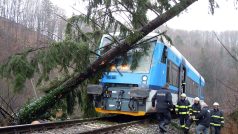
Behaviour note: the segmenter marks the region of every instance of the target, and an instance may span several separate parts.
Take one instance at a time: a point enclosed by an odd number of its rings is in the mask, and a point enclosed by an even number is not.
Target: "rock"
[[[36,120],[36,121],[31,122],[31,124],[40,124],[40,122]]]

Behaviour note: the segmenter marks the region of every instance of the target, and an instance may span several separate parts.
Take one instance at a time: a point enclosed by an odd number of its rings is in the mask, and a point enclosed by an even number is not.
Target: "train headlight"
[[[120,68],[122,71],[128,71],[129,70],[129,66],[127,65],[121,65]]]
[[[143,76],[142,77],[142,81],[147,81],[148,77],[145,75]]]
[[[110,71],[115,71],[116,70],[116,66],[114,65],[113,65],[110,67]]]
[[[141,87],[146,88],[147,86],[147,82],[148,78],[145,74],[144,76],[143,74],[142,79]]]

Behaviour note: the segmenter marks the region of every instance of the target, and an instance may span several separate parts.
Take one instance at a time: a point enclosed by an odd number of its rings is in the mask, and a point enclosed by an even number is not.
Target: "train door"
[[[181,93],[186,93],[186,69],[184,65],[182,68],[182,74],[181,72],[182,77],[181,81],[180,85],[181,83]]]
[[[180,77],[179,82],[179,86],[178,95],[178,99],[179,99],[181,94],[186,92],[186,68],[184,64],[182,63],[180,67],[180,75],[179,79]]]

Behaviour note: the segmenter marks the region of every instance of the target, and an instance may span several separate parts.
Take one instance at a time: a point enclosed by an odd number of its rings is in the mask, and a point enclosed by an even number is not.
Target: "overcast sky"
[[[177,29],[190,30],[206,30],[213,31],[211,30],[217,31],[234,30],[238,31],[238,10],[235,9],[234,5],[233,0],[216,0],[219,2],[220,8],[216,9],[214,15],[209,14],[208,4],[208,0],[198,0],[185,11],[177,17],[174,17],[173,19],[166,23],[167,26],[173,28]],[[54,4],[62,8],[66,11],[66,16],[71,16],[73,12],[76,14],[80,14],[71,7],[74,7],[80,11],[84,11],[85,7],[81,0],[51,0]]]

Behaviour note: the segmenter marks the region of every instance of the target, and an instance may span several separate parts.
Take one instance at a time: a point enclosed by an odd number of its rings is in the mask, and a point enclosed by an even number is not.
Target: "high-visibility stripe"
[[[212,118],[225,118],[220,116],[214,115],[212,115]]]
[[[220,122],[224,124],[224,121],[222,121]]]
[[[186,126],[185,125],[181,125],[181,128],[185,128]]]
[[[210,125],[215,126],[221,126],[221,124],[211,123],[210,124]]]
[[[200,111],[197,111],[193,110],[192,112],[196,113],[200,113]]]
[[[178,106],[178,108],[188,108],[188,106],[185,106],[181,105],[183,106]]]
[[[214,115],[212,115],[212,118],[220,118],[220,116]]]
[[[179,114],[186,115],[184,114],[189,114],[189,112],[179,112]]]

